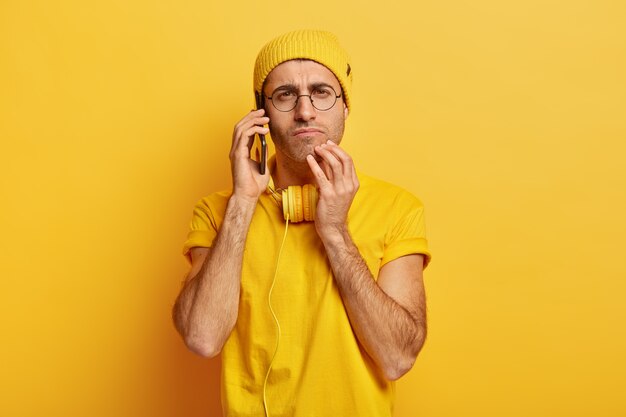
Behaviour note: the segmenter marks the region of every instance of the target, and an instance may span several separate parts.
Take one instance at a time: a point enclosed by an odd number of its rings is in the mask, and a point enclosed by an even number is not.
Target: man
[[[288,33],[268,43],[258,55],[254,73],[254,93],[261,94],[263,108],[249,112],[235,125],[230,155],[233,183],[232,191],[216,193],[201,200],[196,206],[184,252],[192,262],[189,274],[174,307],[174,322],[190,350],[210,358],[222,353],[222,400],[225,416],[391,416],[393,405],[394,382],[411,368],[426,338],[425,302],[422,272],[430,258],[424,233],[423,208],[419,200],[401,189],[356,172],[350,156],[339,146],[350,107],[352,72],[347,55],[331,33],[307,30]],[[263,175],[249,154],[256,134],[270,134],[276,150]],[[290,186],[312,184],[319,194],[282,192]],[[291,209],[281,207],[286,200],[297,203],[301,195],[305,208]],[[313,216],[312,221],[291,222],[298,213]]]

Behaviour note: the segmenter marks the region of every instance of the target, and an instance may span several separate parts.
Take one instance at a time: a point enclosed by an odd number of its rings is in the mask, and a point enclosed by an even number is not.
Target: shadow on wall
[[[172,338],[168,337],[168,346],[164,351],[166,362],[163,367],[165,381],[167,381],[169,400],[163,402],[171,405],[172,410],[167,411],[162,415],[193,417],[222,416],[220,396],[221,355],[212,359],[203,358],[189,351],[179,337]]]
[[[215,358],[209,359],[200,356],[189,350],[176,330],[171,317],[171,310],[180,289],[180,282],[175,278],[184,276],[187,266],[179,262],[170,262],[159,266],[159,272],[170,279],[170,282],[163,281],[163,287],[156,303],[152,305],[153,311],[147,315],[151,317],[160,317],[160,319],[150,321],[154,332],[150,341],[146,340],[153,354],[149,356],[147,374],[151,376],[151,384],[154,389],[150,391],[150,398],[144,400],[150,402],[149,413],[143,412],[135,415],[150,415],[154,417],[193,417],[222,416],[220,395],[221,355]],[[178,245],[174,242],[168,250],[171,254]]]

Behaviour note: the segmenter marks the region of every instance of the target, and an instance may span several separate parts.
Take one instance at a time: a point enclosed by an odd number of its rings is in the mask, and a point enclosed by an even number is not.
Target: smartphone
[[[267,152],[267,145],[266,140],[264,134],[258,134],[261,146],[261,155],[259,163],[259,170],[262,175],[266,174],[265,173],[266,162]],[[256,106],[257,110],[263,108],[264,106],[263,100],[262,93],[258,92],[255,92]]]

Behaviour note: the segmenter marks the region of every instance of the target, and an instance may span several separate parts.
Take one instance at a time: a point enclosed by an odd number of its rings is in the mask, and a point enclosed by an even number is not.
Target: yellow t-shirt
[[[280,259],[271,304],[280,324],[280,342],[268,381],[266,392],[269,415],[273,417],[392,416],[395,384],[387,380],[362,348],[353,332],[336,285],[325,251],[312,222],[290,223]],[[262,194],[252,219],[246,242],[242,269],[240,302],[237,322],[222,351],[222,403],[225,416],[264,416],[263,397],[263,383],[276,346],[277,328],[268,305],[268,296],[285,227],[282,210],[269,194]],[[423,207],[420,201],[399,187],[359,174],[360,186],[348,215],[348,226],[353,239],[374,278],[385,263],[408,254],[425,254],[425,265],[430,260],[424,228]],[[230,192],[220,192],[201,199],[195,207],[188,238],[182,252],[187,255],[191,247],[210,247],[223,219]]]

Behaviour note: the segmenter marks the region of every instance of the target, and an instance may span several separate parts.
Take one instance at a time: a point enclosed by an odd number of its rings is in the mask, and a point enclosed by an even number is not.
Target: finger
[[[306,158],[308,164],[314,176],[317,185],[320,190],[324,190],[330,187],[330,183],[326,175],[318,163],[313,156],[309,154]]]
[[[235,125],[233,129],[233,144],[238,141],[241,137],[243,131],[247,130],[250,126],[255,125],[264,125],[269,123],[269,118],[264,115],[264,108],[259,110],[255,110],[250,112],[239,121]]]
[[[261,126],[254,125],[245,132],[244,133],[244,137],[245,137],[249,138],[246,144],[248,149],[248,152],[250,152],[254,143],[255,135],[256,134],[260,134],[264,135],[268,133],[269,133],[269,129],[265,127]]]
[[[334,154],[330,152],[328,145],[324,144],[316,148],[315,150],[329,167],[332,172],[332,180],[335,185],[339,185],[343,183],[344,178],[343,171],[343,167],[341,162]]]
[[[319,153],[317,148],[321,149],[320,146],[316,146],[314,150],[318,155],[317,157],[316,157],[312,155],[325,174],[327,179],[331,184],[333,181],[333,172],[331,167],[328,163]]]
[[[242,120],[235,125],[233,137],[237,137],[241,136],[241,133],[246,130],[255,125],[262,126],[267,125],[270,121],[268,117],[262,116],[260,117],[256,117]]]
[[[332,183],[333,181],[333,177],[332,170],[328,163],[322,159],[319,163],[318,163],[324,172],[329,182]]]
[[[335,143],[329,140],[327,143],[329,145],[325,148],[330,152],[337,158],[341,161],[343,169],[343,175],[350,180],[353,180],[356,176],[356,174],[353,161],[349,154]]]
[[[241,119],[236,123],[233,129],[234,132],[238,132],[242,131],[249,122],[254,119],[259,117],[263,117],[264,113],[264,112],[264,109],[256,110],[251,111],[248,113]]]
[[[261,117],[256,117],[250,120],[251,124],[258,125],[265,125],[269,123],[269,117],[265,116],[259,116]]]
[[[263,109],[259,109],[257,110],[253,110],[246,114],[236,125],[236,127],[240,125],[242,125],[248,122],[253,119],[263,117],[265,116],[265,110]]]
[[[249,157],[252,146],[254,142],[254,134],[265,134],[269,133],[269,129],[261,126],[253,125],[236,138],[236,140],[233,144],[232,152],[238,156],[243,156],[244,154]]]
[[[269,118],[265,117],[261,117],[259,118],[255,118],[250,120],[246,123],[242,125],[242,129],[245,130],[243,131],[248,130],[252,127],[259,127],[264,128],[267,123],[269,122]],[[243,136],[246,137],[246,135],[244,132]]]

